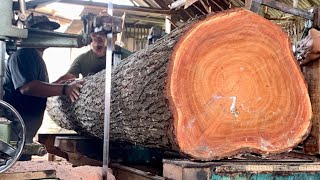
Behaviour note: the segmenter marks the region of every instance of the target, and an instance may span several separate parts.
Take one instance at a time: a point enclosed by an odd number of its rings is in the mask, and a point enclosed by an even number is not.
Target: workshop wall
[[[90,50],[90,46],[84,46],[86,47],[78,48],[49,48],[45,50],[43,57],[46,63],[50,82],[52,82],[58,79],[58,78],[66,73],[70,67],[70,66],[76,57],[85,52],[89,50]]]

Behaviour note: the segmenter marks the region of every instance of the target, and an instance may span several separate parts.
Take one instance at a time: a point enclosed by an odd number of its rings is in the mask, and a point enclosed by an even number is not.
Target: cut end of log
[[[306,85],[302,74],[293,56],[287,35],[275,24],[249,11],[242,9],[237,9],[227,13],[222,12],[197,23],[180,39],[174,50],[170,64],[168,87],[168,95],[174,116],[176,137],[181,151],[201,160],[212,160],[234,155],[240,152],[252,152],[264,154],[284,152],[290,150],[305,138],[310,129],[310,121],[312,114],[311,105]]]

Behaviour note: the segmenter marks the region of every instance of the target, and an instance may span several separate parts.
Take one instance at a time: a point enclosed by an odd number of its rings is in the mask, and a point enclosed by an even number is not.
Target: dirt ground
[[[72,167],[72,164],[71,164],[64,160],[56,161],[49,161],[41,159],[41,160],[38,159],[34,160],[30,161],[17,161],[14,166],[13,166],[5,173],[20,172],[38,171],[45,170],[56,170],[56,176],[62,180],[102,180],[102,169],[101,167],[93,166],[86,166]],[[109,168],[108,179],[109,180],[115,180],[115,178],[112,174],[110,169]]]

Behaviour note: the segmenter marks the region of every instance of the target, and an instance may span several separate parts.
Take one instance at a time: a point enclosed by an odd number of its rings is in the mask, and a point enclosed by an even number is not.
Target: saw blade
[[[107,33],[107,41],[106,56],[106,60],[105,81],[105,101],[104,122],[104,135],[103,156],[103,179],[107,179],[108,172],[109,154],[109,141],[110,111],[111,91],[111,81],[112,61],[113,41],[113,33],[111,29],[111,32]],[[108,0],[108,14],[113,17],[113,5],[112,0]]]

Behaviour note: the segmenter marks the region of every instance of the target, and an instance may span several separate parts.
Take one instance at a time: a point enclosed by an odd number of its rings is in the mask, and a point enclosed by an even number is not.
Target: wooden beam
[[[184,9],[183,11],[191,18],[194,18],[195,16],[193,12],[188,9]]]
[[[139,7],[132,6],[118,5],[114,4],[113,7],[114,11],[134,12],[139,12],[148,13],[165,15],[166,14],[173,14],[174,12],[170,10],[166,10],[153,8]],[[96,2],[88,1],[70,0],[60,0],[61,3],[75,4],[79,5],[90,6],[94,7],[105,8],[107,9],[107,3]]]
[[[168,9],[169,8],[167,4],[162,0],[153,0],[163,9]]]
[[[272,0],[253,0],[253,3],[257,3],[261,2],[261,4],[265,5],[272,8],[279,10],[283,12],[298,16],[311,20],[313,20],[313,13],[311,13],[307,11],[296,8],[293,7],[283,3]]]
[[[312,106],[313,117],[312,118],[312,126],[310,134],[306,140],[304,142],[304,152],[314,155],[315,154],[320,154],[320,84],[319,86],[320,78],[320,61],[318,60],[319,61],[314,61],[310,63],[302,68],[306,82],[307,80],[309,94]]]
[[[138,6],[133,2],[135,1],[131,0],[130,1],[134,6]]]
[[[221,7],[218,3],[213,0],[212,1],[220,10],[224,10],[223,7]]]
[[[298,4],[299,0],[293,0],[293,7],[296,8],[298,7]]]
[[[147,1],[143,1],[147,6],[148,7],[153,7],[151,3]],[[133,1],[134,0],[132,0],[132,1]],[[134,3],[133,2],[133,4],[134,4]]]
[[[139,4],[139,1],[143,1],[145,3],[150,4],[149,7],[155,8],[159,8],[159,9],[162,7],[153,0],[146,0],[148,1],[144,0],[135,0],[136,3],[138,1]]]
[[[184,8],[186,9],[187,8],[192,5],[195,5],[193,4],[199,0],[186,0]]]
[[[178,10],[179,13],[177,17],[184,22],[185,22],[189,21],[187,20],[190,19],[190,15],[187,14],[184,9],[182,9]]]
[[[4,173],[0,174],[0,179],[3,180],[10,180],[17,179],[15,180],[30,179],[41,179],[56,178],[56,171],[54,170],[43,170],[43,171],[25,172],[8,173]]]
[[[308,1],[311,7],[315,7],[319,5],[318,4],[317,1],[313,0],[307,0],[307,3]]]
[[[178,0],[174,2],[170,5],[170,9],[177,9],[185,5],[186,0]]]
[[[130,167],[114,163],[112,164],[110,164],[116,179],[122,180],[124,179],[141,180],[165,180],[165,178],[151,173]]]
[[[207,4],[205,4],[203,0],[200,0],[200,2],[208,14],[209,12],[210,14],[209,8]]]
[[[42,7],[48,4],[59,1],[60,0],[37,0],[35,1],[36,0],[32,1],[26,2],[26,6],[27,10],[30,9],[34,9],[38,7]],[[13,10],[19,10],[19,3],[17,2],[13,2]]]
[[[127,14],[126,17],[126,19],[135,20],[139,21],[150,22],[159,24],[163,24],[165,23],[165,19],[163,18],[164,19],[160,18],[154,18],[141,16],[137,15]]]
[[[201,10],[202,9],[195,4],[192,4],[198,11],[204,15],[206,15],[206,13],[205,12]]]
[[[252,4],[252,0],[245,0],[245,8],[249,10],[251,9]]]
[[[129,30],[126,30],[127,33],[131,33],[130,32],[130,28],[132,28],[136,25],[132,23],[125,23],[125,28],[129,28]],[[139,26],[142,28],[147,28],[148,29],[152,27],[152,25],[146,24],[140,24]]]
[[[318,30],[320,29],[320,8],[318,7],[316,8],[315,8],[313,12],[314,12],[314,14],[313,27]]]
[[[80,34],[80,33],[83,28],[83,22],[80,20],[76,20],[72,21],[72,22],[66,30],[65,33],[74,34]]]
[[[33,11],[27,11],[27,13],[29,13],[33,12],[35,16],[36,15],[44,15],[48,16],[48,18],[64,23],[71,23],[72,21],[73,20],[63,17],[59,16],[55,16],[53,12],[53,14],[48,12],[35,10]]]

